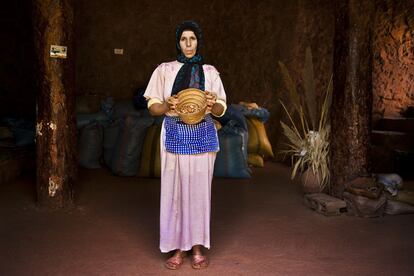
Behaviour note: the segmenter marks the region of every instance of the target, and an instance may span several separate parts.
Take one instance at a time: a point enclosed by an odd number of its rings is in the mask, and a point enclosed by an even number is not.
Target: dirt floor
[[[289,169],[282,164],[266,163],[266,169],[254,169],[254,176],[251,180],[215,179],[213,184],[212,207],[212,248],[208,251],[211,263],[205,271],[193,271],[188,258],[179,271],[169,271],[162,265],[169,254],[161,254],[158,247],[159,180],[112,176],[107,170],[81,170],[76,199],[77,207],[70,211],[51,212],[37,211],[34,202],[34,182],[28,178],[0,186],[0,275],[193,275],[197,274],[208,275],[414,275],[414,215],[387,216],[373,219],[365,219],[343,215],[338,217],[325,217],[305,207],[298,185],[289,181]]]

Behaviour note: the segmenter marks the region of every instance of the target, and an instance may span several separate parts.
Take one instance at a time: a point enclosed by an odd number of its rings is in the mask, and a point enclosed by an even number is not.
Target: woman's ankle
[[[203,255],[202,248],[202,246],[200,245],[196,245],[192,247],[192,251],[193,255]]]

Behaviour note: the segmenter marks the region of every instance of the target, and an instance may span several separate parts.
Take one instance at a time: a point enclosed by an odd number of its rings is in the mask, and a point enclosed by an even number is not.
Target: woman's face
[[[191,58],[196,54],[197,46],[197,38],[193,31],[189,30],[184,30],[182,33],[179,44],[182,52],[187,58]]]

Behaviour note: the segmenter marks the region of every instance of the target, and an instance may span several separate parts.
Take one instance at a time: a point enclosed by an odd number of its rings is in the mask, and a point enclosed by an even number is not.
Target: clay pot
[[[317,193],[323,192],[320,186],[321,177],[319,174],[319,177],[316,176],[311,168],[309,168],[302,174],[301,179],[301,183],[304,194]]]

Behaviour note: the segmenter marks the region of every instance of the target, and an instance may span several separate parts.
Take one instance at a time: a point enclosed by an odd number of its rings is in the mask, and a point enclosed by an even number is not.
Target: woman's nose
[[[186,46],[189,47],[191,46],[191,41],[189,40],[186,41]]]

